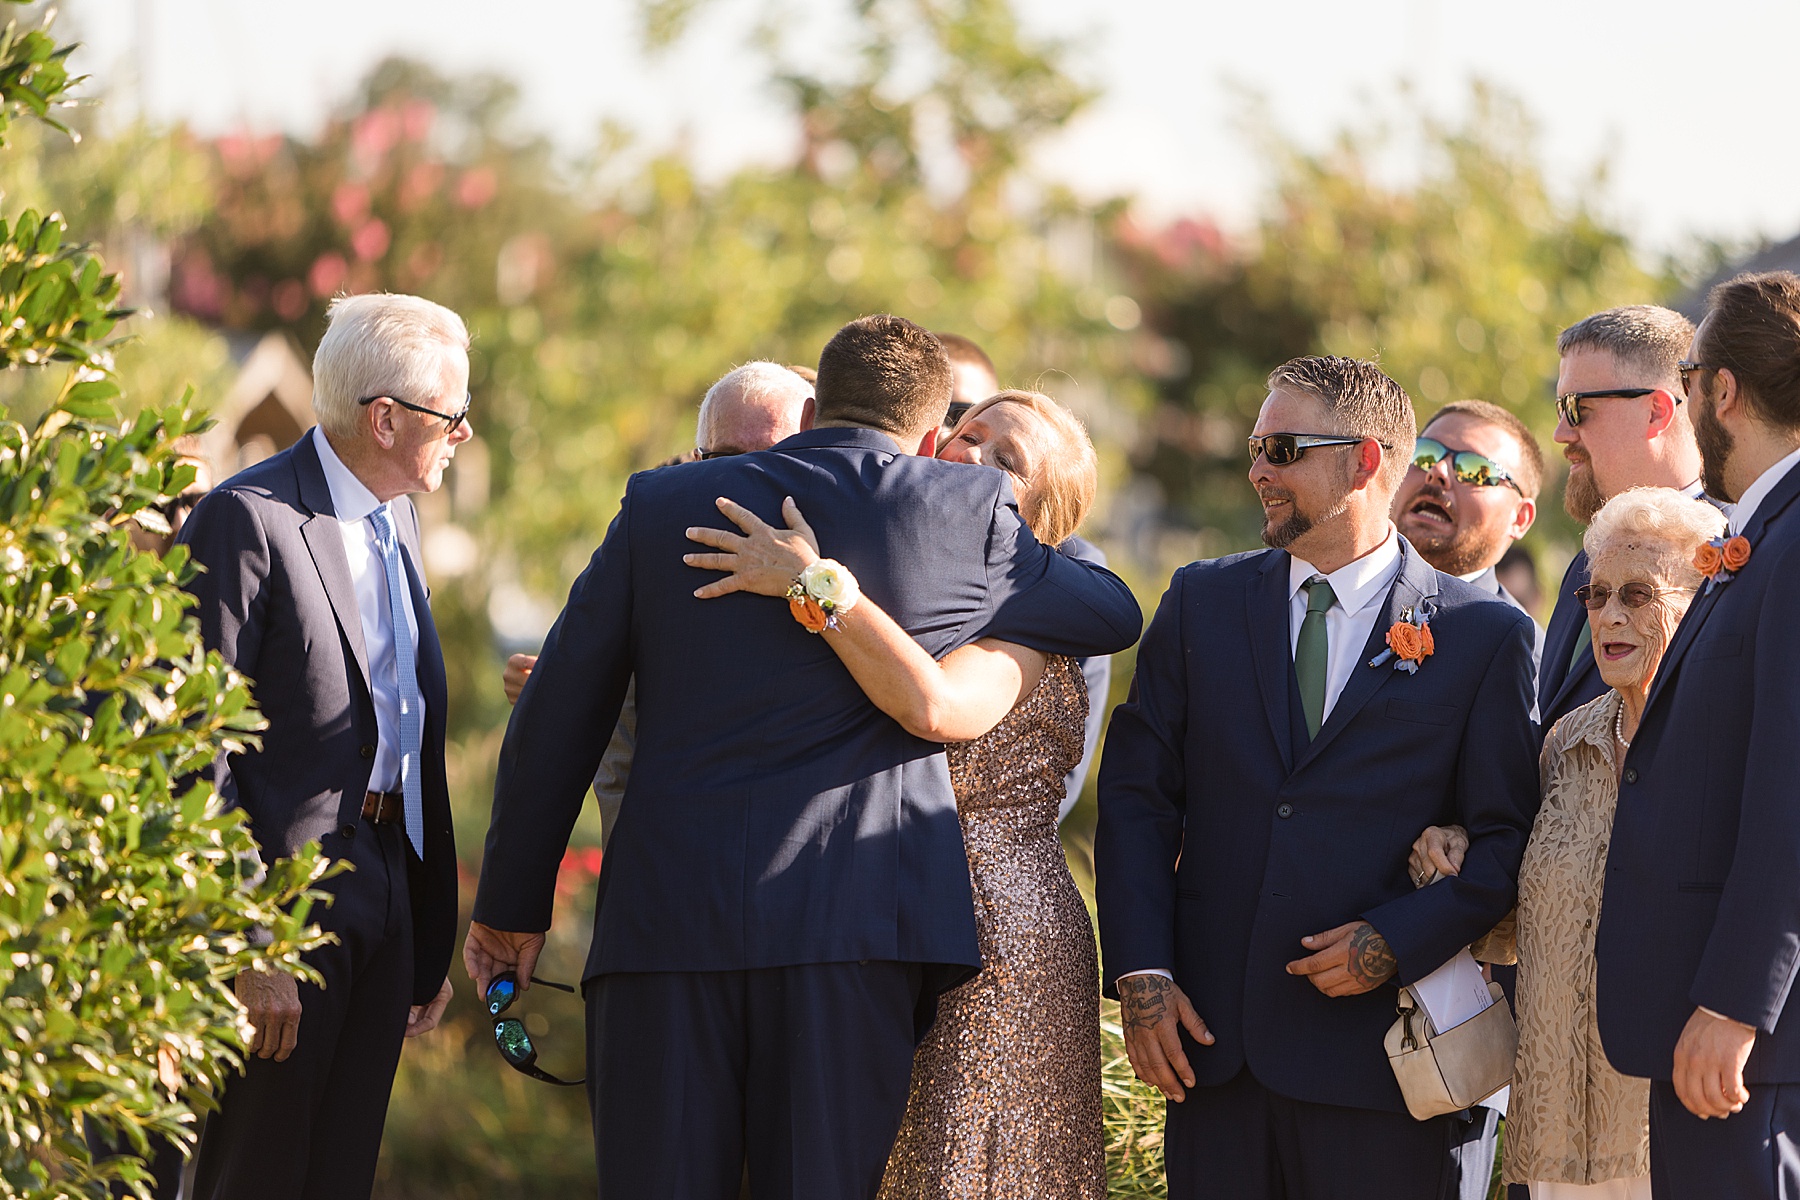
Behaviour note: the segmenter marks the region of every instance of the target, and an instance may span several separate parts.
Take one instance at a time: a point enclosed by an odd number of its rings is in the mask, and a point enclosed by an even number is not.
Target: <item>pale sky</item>
[[[1039,171],[1093,197],[1134,192],[1150,216],[1210,215],[1235,228],[1248,221],[1265,181],[1236,124],[1243,89],[1266,96],[1279,125],[1312,146],[1374,104],[1392,105],[1397,81],[1408,79],[1435,113],[1455,114],[1477,76],[1516,91],[1540,123],[1553,184],[1573,191],[1602,158],[1610,165],[1602,201],[1650,253],[1683,247],[1693,236],[1787,238],[1800,231],[1800,165],[1792,102],[1800,13],[1796,0],[1510,0],[1501,4],[1446,0],[1017,0],[1028,29],[1072,38],[1078,74],[1102,90],[1104,98],[1040,157]],[[711,0],[678,50],[652,59],[640,51],[631,0],[307,0],[67,0],[65,8],[89,46],[79,65],[120,85],[128,98],[140,64],[150,113],[215,132],[235,127],[308,129],[383,55],[400,51],[450,70],[497,70],[523,87],[523,119],[579,150],[605,117],[623,122],[656,146],[683,138],[705,172],[716,175],[748,160],[779,161],[792,151],[793,133],[762,83],[762,61],[743,47],[770,0]],[[783,0],[805,45],[827,54],[839,0]]]

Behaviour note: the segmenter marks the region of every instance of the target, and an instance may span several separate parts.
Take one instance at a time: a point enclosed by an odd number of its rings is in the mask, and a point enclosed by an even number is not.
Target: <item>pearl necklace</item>
[[[1617,740],[1628,751],[1632,743],[1623,735],[1623,718],[1625,710],[1622,702],[1617,711],[1615,721],[1615,736]]]

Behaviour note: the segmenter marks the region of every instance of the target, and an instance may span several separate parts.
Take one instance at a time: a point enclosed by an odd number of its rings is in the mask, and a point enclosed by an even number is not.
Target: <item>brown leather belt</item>
[[[363,818],[374,824],[384,824],[401,820],[403,810],[403,793],[397,791],[385,792],[370,791],[366,793],[361,812]]]

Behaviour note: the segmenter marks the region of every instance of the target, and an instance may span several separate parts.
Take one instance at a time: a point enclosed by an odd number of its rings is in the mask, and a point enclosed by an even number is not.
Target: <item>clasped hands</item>
[[[1138,1078],[1161,1091],[1169,1101],[1183,1102],[1186,1088],[1194,1086],[1195,1077],[1179,1038],[1182,1027],[1200,1045],[1212,1045],[1215,1039],[1187,997],[1172,980],[1157,974],[1136,974],[1119,979],[1121,1022],[1128,1057]],[[1307,977],[1321,993],[1333,997],[1355,995],[1371,991],[1395,975],[1398,963],[1386,941],[1367,921],[1355,921],[1300,940],[1311,954],[1286,964],[1287,973]]]

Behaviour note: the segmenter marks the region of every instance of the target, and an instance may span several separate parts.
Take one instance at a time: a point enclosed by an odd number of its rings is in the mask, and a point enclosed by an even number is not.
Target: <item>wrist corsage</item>
[[[786,593],[792,616],[809,631],[816,634],[838,627],[838,616],[851,610],[860,599],[860,591],[854,575],[840,563],[831,559],[818,559],[804,568]]]

